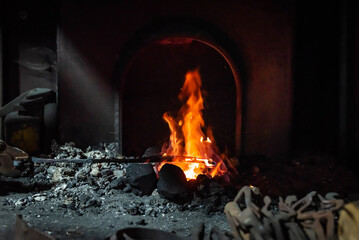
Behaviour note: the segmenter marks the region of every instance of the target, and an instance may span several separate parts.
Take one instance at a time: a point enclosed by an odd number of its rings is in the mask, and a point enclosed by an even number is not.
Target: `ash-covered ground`
[[[33,176],[28,168],[20,178],[12,178],[0,177],[0,239],[13,239],[13,234],[16,215],[21,214],[26,222],[32,227],[45,232],[58,239],[104,239],[113,234],[118,230],[130,227],[143,227],[157,229],[175,233],[185,239],[190,239],[191,230],[204,221],[207,234],[214,226],[223,232],[229,231],[228,225],[223,209],[226,203],[232,201],[238,190],[245,185],[253,185],[259,188],[263,194],[272,196],[274,206],[279,196],[285,196],[295,194],[300,198],[313,190],[324,195],[328,192],[338,192],[345,202],[359,200],[359,180],[352,172],[328,157],[318,156],[296,159],[273,159],[253,158],[241,159],[239,172],[229,186],[222,183],[220,179],[210,179],[202,177],[187,184],[189,195],[184,198],[180,204],[168,200],[162,196],[164,191],[172,189],[160,189],[158,180],[158,188],[146,195],[139,191],[128,178],[132,170],[136,176],[136,172],[142,172],[132,163],[98,163],[94,164],[52,163],[34,164]],[[52,153],[42,157],[62,159],[84,159],[88,158],[101,159],[124,159],[115,152],[116,144],[103,144],[97,147],[90,147],[83,151],[71,143],[61,146],[53,144]],[[176,172],[174,168],[168,168],[170,172],[167,177]],[[257,204],[262,208],[263,202],[258,200]],[[145,179],[140,186],[148,185]],[[151,165],[142,169],[152,170]],[[167,197],[174,195],[170,190]],[[180,186],[177,190],[182,191]]]
[[[200,187],[195,193],[192,199],[184,203],[177,204],[161,197],[155,189],[151,195],[142,195],[126,181],[126,169],[129,164],[112,163],[90,164],[78,164],[58,163],[54,164],[43,163],[34,165],[34,176],[24,176],[20,178],[9,178],[1,177],[0,216],[0,239],[12,239],[16,215],[21,214],[24,220],[28,222],[30,226],[45,232],[58,239],[103,239],[113,234],[118,230],[128,227],[140,226],[173,232],[186,239],[190,239],[190,231],[201,222],[205,223],[206,231],[215,226],[224,231],[229,231],[225,215],[223,211],[224,205],[232,199],[234,192],[228,190],[220,184],[214,181],[208,182],[210,186],[206,188]],[[89,148],[84,151],[78,148],[71,142],[62,146],[53,143],[52,153],[46,157],[57,158],[120,158],[116,152],[114,144],[104,144],[95,148]]]

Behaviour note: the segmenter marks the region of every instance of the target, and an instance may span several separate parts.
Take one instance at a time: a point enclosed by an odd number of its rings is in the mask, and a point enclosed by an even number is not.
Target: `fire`
[[[178,113],[177,119],[174,118],[167,113],[163,114],[163,118],[167,123],[171,132],[170,139],[170,143],[168,147],[163,149],[163,154],[166,156],[173,156],[172,161],[168,162],[179,166],[185,173],[187,180],[192,179],[196,179],[198,175],[203,174],[213,177],[216,175],[223,175],[227,170],[227,169],[221,158],[216,154],[215,149],[213,136],[210,131],[206,136],[201,129],[205,127],[205,124],[202,112],[204,108],[203,103],[203,99],[201,89],[202,85],[200,75],[198,70],[196,70],[187,72],[184,84],[178,97],[181,101],[185,102]],[[165,162],[164,162],[158,167],[160,169]]]

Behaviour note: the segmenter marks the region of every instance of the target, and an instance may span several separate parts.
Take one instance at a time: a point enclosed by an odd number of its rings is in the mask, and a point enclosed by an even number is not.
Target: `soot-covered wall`
[[[60,142],[73,141],[84,147],[90,144],[113,141],[115,136],[114,115],[115,90],[119,81],[118,70],[125,67],[124,52],[130,52],[128,46],[139,44],[136,38],[139,32],[147,32],[147,39],[158,34],[150,29],[155,24],[171,26],[173,20],[180,20],[191,25],[204,26],[202,33],[209,29],[216,29],[210,34],[216,41],[225,39],[233,44],[222,46],[235,58],[242,86],[242,152],[246,154],[278,155],[283,153],[306,154],[326,154],[339,156],[350,165],[358,165],[359,124],[358,103],[358,18],[359,6],[358,2],[337,0],[326,3],[324,12],[322,3],[307,0],[293,1],[264,0],[256,1],[173,1],[169,3],[157,1],[103,1],[99,2],[58,0],[49,2],[15,0],[0,2],[1,48],[1,68],[0,78],[3,87],[2,96],[3,104],[8,103],[22,92],[34,87],[49,87],[58,91],[59,111],[59,121],[58,138]],[[40,49],[56,54],[57,64],[52,71],[34,71],[20,63],[29,60],[28,50]],[[38,65],[39,55],[30,55]]]
[[[241,76],[242,92],[242,147],[243,153],[273,155],[288,153],[290,142],[289,136],[291,127],[292,107],[292,69],[293,11],[291,3],[284,1],[168,1],[136,1],[104,1],[93,3],[86,1],[60,1],[60,23],[58,33],[58,49],[59,71],[58,81],[59,107],[59,137],[61,141],[74,141],[83,146],[114,140],[114,127],[116,68],[126,47],[136,34],[153,23],[167,24],[173,19],[200,22],[217,29],[233,43],[227,50],[234,58]],[[212,36],[217,38],[222,36]]]

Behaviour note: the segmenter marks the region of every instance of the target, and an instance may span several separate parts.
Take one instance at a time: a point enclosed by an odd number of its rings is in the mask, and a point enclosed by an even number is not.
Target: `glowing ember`
[[[163,154],[166,156],[174,156],[172,162],[183,170],[186,176],[187,180],[194,179],[201,174],[208,175],[213,177],[216,175],[223,175],[227,170],[227,169],[221,158],[215,153],[213,144],[214,140],[211,132],[208,137],[201,131],[205,126],[205,124],[202,116],[203,106],[203,100],[201,90],[201,79],[198,70],[194,71],[190,71],[186,74],[184,84],[179,95],[179,99],[185,103],[181,108],[178,113],[177,119],[175,119],[166,112],[163,116],[164,120],[168,123],[171,133],[170,138],[170,143],[168,147],[163,149]],[[160,169],[165,162],[158,167]]]

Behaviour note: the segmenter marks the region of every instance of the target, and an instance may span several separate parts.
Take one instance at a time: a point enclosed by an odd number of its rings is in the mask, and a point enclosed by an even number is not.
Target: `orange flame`
[[[215,149],[213,136],[210,131],[210,136],[206,137],[202,130],[205,126],[202,112],[204,108],[201,88],[202,84],[200,74],[197,70],[187,72],[184,84],[179,95],[179,99],[186,102],[185,103],[178,112],[177,120],[172,117],[166,112],[163,116],[164,120],[168,123],[171,132],[170,139],[170,145],[162,152],[167,156],[173,156],[172,162],[183,170],[186,176],[187,180],[192,179],[196,179],[198,175],[203,174],[213,177],[216,175],[223,175],[227,170],[227,169],[221,158],[216,154]],[[159,170],[165,162],[164,162],[159,166]]]

